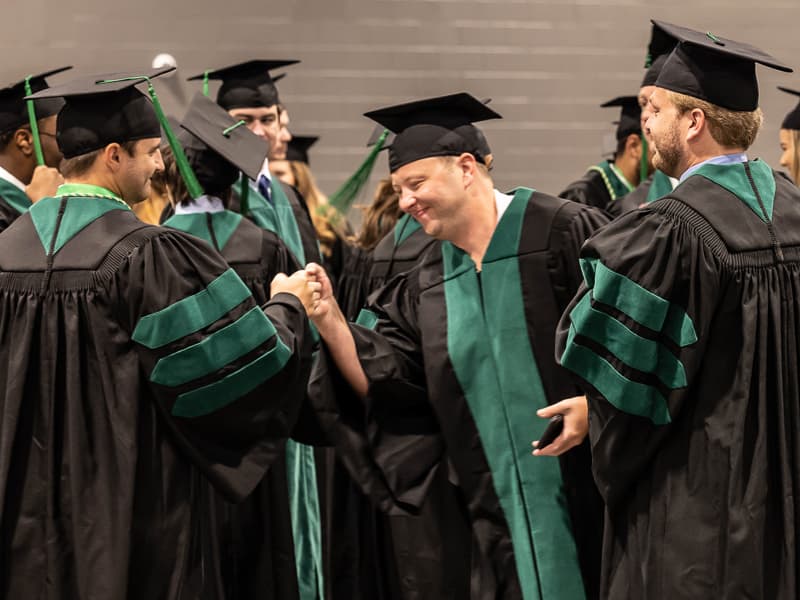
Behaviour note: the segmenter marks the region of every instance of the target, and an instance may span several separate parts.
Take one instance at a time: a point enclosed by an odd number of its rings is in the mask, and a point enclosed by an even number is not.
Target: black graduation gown
[[[218,501],[219,538],[225,594],[228,599],[248,598],[252,600],[278,598],[288,600],[299,599],[299,595],[289,499],[286,455],[284,451],[272,463],[264,477],[252,493],[239,504]],[[257,303],[263,304],[269,301],[271,280],[279,273],[292,273],[299,268],[286,247],[275,234],[260,228],[237,213],[228,210],[212,213],[196,213],[176,215],[165,221],[164,226],[184,231],[202,239],[217,250],[250,289]]]
[[[289,452],[290,472],[295,474],[289,480],[295,536],[295,548],[301,600],[314,600],[323,596],[331,600],[331,582],[336,576],[330,568],[336,549],[330,535],[336,512],[331,489],[335,458],[332,449],[326,447],[327,439],[317,436],[318,432],[313,427],[303,432],[305,436],[296,444],[290,441]],[[322,264],[319,242],[304,199],[294,188],[273,177],[271,182],[271,201],[259,193],[255,182],[248,180],[246,209],[242,210],[242,181],[235,186],[233,209],[237,208],[258,226],[274,233],[288,248],[299,265],[311,262]]]
[[[585,285],[559,326],[559,360],[581,378],[589,397],[594,476],[607,505],[602,588],[603,598],[736,599],[789,599],[798,597],[797,516],[800,510],[800,364],[800,190],[758,160],[745,165],[703,166],[665,198],[621,217],[588,241],[581,254]]]
[[[364,326],[352,325],[360,360],[370,384],[366,401],[354,399],[327,356],[312,378],[313,397],[321,419],[354,477],[387,513],[416,513],[421,505],[446,456],[452,464],[482,553],[482,598],[584,598],[584,591],[573,532],[585,538],[587,584],[592,588],[591,566],[599,561],[590,538],[598,539],[602,511],[588,509],[592,486],[586,460],[581,467],[561,469],[557,460],[530,457],[531,444],[546,424],[535,416],[536,408],[576,394],[577,390],[554,361],[552,351],[557,320],[580,281],[577,258],[582,241],[608,220],[599,212],[579,204],[540,194],[520,189],[500,221],[478,275],[467,255],[448,242],[435,244],[416,268],[394,279],[370,299],[371,322],[362,314]],[[565,507],[577,508],[573,500],[587,504],[569,514]]]
[[[43,198],[0,236],[0,545],[0,598],[119,599],[223,599],[213,503],[207,481],[232,502],[247,496],[280,452],[298,414],[310,365],[311,342],[303,307],[295,297],[283,293],[261,308],[239,278],[212,248],[184,233],[141,223],[123,202],[106,197]]]
[[[0,233],[13,223],[18,217],[29,209],[32,204],[28,196],[13,184],[1,178],[0,179]]]
[[[610,214],[614,213],[613,205],[621,198],[632,191],[630,185],[621,179],[611,167],[610,161],[604,161],[597,165],[590,167],[583,177],[568,185],[566,189],[560,193],[559,197],[571,200],[579,203],[598,208]]]

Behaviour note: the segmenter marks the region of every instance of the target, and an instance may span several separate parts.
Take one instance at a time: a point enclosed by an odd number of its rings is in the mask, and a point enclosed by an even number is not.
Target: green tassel
[[[652,66],[653,60],[653,59],[652,55],[648,52],[646,56],[644,67],[646,69]]]
[[[346,214],[366,183],[367,183],[372,172],[378,155],[382,149],[383,144],[386,138],[389,134],[389,130],[384,130],[366,158],[351,177],[330,197],[329,204],[342,214]]]
[[[207,71],[204,71],[203,80],[203,85],[202,92],[203,90],[203,95],[207,97],[209,96],[209,70],[205,70]]]
[[[137,80],[147,82],[148,88],[148,93],[152,101],[157,118],[167,138],[169,145],[172,150],[178,169],[186,185],[187,190],[191,198],[195,199],[203,195],[203,190],[190,165],[183,149],[172,130],[160,104],[159,100],[154,87],[149,77],[145,76],[135,76],[124,78],[100,81],[99,84],[107,84],[125,81],[133,81]]]
[[[648,176],[648,143],[643,133],[640,137],[642,144],[642,155],[640,161],[640,183],[644,182]]]
[[[27,108],[29,122],[33,139],[35,156],[37,164],[41,166],[45,164],[38,127],[38,121],[36,117],[34,104],[34,100],[27,100],[26,104]],[[30,83],[31,75],[25,78],[25,91],[26,95],[32,95],[32,88]]]

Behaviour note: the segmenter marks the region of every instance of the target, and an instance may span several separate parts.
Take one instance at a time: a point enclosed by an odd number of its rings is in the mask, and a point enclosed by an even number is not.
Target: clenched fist
[[[26,193],[33,204],[42,198],[55,196],[57,188],[64,183],[64,179],[57,169],[41,165],[35,168],[31,182],[26,187]]]
[[[311,315],[318,306],[320,299],[320,290],[322,286],[319,282],[311,280],[305,270],[300,270],[289,276],[279,272],[271,282],[270,290],[272,298],[279,293],[288,293],[296,296],[302,303],[307,313]]]

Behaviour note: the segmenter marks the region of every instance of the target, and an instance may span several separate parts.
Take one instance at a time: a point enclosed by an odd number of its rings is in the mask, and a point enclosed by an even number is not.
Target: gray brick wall
[[[292,2],[180,0],[109,2],[105,0],[30,0],[14,3],[6,1],[0,26],[0,81],[9,81],[30,72],[73,63],[77,72],[138,69],[149,65],[156,53],[169,52],[178,59],[179,75],[158,85],[165,107],[179,115],[198,86],[181,81],[200,70],[254,57],[303,59],[280,85],[296,133],[321,135],[322,139],[312,152],[312,165],[322,188],[329,194],[348,176],[363,157],[371,124],[359,115],[366,110],[399,101],[463,90],[494,99],[492,106],[506,117],[484,126],[496,156],[495,178],[502,189],[522,184],[555,193],[597,160],[615,114],[597,106],[609,97],[637,92],[651,16],[692,26],[762,46],[791,65],[800,53],[800,36],[795,35],[800,8],[797,0],[764,0],[757,5],[743,0],[674,0],[669,3],[634,0],[296,0]],[[800,86],[800,78],[759,69],[766,124],[751,154],[777,164],[777,128],[793,101],[774,89],[777,84]],[[382,159],[375,177],[387,173]]]

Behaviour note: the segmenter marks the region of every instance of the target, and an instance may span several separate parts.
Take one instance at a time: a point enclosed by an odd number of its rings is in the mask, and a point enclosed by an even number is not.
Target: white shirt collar
[[[180,203],[175,206],[175,215],[185,214],[212,213],[221,212],[225,210],[222,200],[217,197],[207,195],[203,195],[188,203]]]
[[[261,169],[258,177],[256,181],[263,175],[267,180],[271,182],[272,177],[269,168],[269,159],[265,158]]]
[[[26,187],[24,183],[17,178],[5,169],[0,166],[0,178],[1,178],[7,181],[24,192],[26,191]]]
[[[504,213],[510,205],[513,200],[513,196],[505,194],[496,189],[494,191],[495,202],[497,210],[497,222],[498,224]]]

